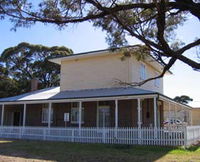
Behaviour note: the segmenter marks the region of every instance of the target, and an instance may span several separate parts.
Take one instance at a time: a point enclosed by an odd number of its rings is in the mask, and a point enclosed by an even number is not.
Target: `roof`
[[[60,91],[60,87],[51,87],[53,88],[48,88],[31,92],[16,96],[13,97],[3,98],[0,99],[0,102],[9,102],[28,101],[47,100],[51,100],[68,99],[72,99],[91,98],[109,97],[120,96],[127,96],[140,95],[144,95],[157,94],[157,92],[150,91],[137,88],[130,87],[112,88],[91,89],[79,90],[74,90]]]
[[[121,48],[111,48],[109,49],[104,49],[100,50],[92,51],[85,52],[72,54],[70,55],[57,57],[49,59],[49,61],[57,64],[61,65],[61,63],[62,61],[73,60],[85,58],[93,57],[110,55],[119,54],[117,51]],[[147,63],[156,68],[156,69],[160,69],[162,70],[165,65],[161,62],[159,61],[151,55],[150,54],[147,60],[146,59],[146,63]],[[131,48],[138,47],[138,45],[131,45],[133,46],[120,47],[123,48]],[[171,74],[173,73],[169,70],[165,73],[167,74]]]

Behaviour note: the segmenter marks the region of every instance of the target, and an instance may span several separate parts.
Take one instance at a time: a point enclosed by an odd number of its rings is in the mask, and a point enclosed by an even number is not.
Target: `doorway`
[[[97,115],[98,121],[98,127],[110,127],[110,107],[108,106],[99,106],[98,109],[98,117]]]

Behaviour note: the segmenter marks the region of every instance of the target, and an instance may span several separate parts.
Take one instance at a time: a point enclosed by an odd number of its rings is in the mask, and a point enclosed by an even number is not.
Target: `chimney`
[[[38,89],[38,83],[39,83],[37,79],[35,78],[34,77],[31,81],[31,91],[39,90]]]

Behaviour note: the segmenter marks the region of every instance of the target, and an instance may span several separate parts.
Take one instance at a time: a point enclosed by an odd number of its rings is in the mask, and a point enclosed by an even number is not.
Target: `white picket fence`
[[[80,128],[82,129],[74,128],[57,128],[35,127],[8,127],[4,126],[0,128],[0,138],[8,138],[29,139],[42,140],[63,141],[72,142],[95,143],[119,144],[126,144],[130,145],[134,144],[147,145],[159,145],[178,146],[187,145],[192,143],[200,137],[200,127],[198,127],[198,134],[197,132],[197,128],[186,128],[188,129],[182,128],[171,129],[157,128],[158,129],[150,128],[140,128],[142,129],[134,128],[117,128],[119,129],[111,128]]]
[[[186,137],[186,141],[185,145],[189,146],[189,145],[198,143],[199,141],[200,143],[200,126],[189,126],[187,127],[186,128],[186,133],[187,131]]]

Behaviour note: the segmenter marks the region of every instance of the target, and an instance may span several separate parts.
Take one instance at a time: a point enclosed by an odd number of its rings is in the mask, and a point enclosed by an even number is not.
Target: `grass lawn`
[[[168,147],[146,146],[137,146],[115,145],[93,144],[82,144],[76,143],[56,142],[36,141],[14,140],[10,140],[0,139],[0,161],[15,161],[49,161],[62,161],[67,162],[65,161],[79,162],[77,161],[84,162],[101,162],[105,161],[114,162],[123,162],[128,161],[132,162],[153,161],[181,161],[179,162],[187,161],[193,162],[200,161],[200,146],[194,146],[187,149],[179,148]]]

